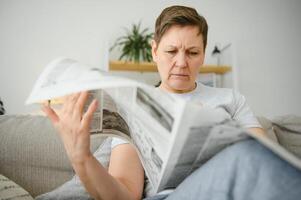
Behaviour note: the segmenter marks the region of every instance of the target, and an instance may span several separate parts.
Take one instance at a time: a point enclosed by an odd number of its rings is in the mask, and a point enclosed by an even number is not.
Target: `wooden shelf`
[[[128,71],[147,72],[157,72],[157,68],[155,63],[151,62],[142,62],[138,63],[122,61],[110,61],[109,64],[109,70],[112,71]],[[220,65],[222,66],[212,65],[205,65],[200,68],[200,73],[209,73],[224,74],[231,71],[231,67],[230,66]]]

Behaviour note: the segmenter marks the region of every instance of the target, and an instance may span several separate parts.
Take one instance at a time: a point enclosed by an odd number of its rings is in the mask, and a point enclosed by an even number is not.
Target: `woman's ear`
[[[153,60],[155,62],[157,62],[157,44],[155,40],[152,40],[151,42],[152,52],[151,50],[152,54]]]

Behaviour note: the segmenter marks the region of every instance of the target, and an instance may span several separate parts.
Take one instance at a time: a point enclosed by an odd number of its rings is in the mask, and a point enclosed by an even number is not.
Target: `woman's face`
[[[199,72],[199,70],[204,60],[204,56],[203,39],[201,34],[199,34],[199,29],[195,26],[172,26],[165,32],[158,45],[154,40],[152,43],[152,54],[154,62],[156,62],[161,79],[161,83],[160,88],[172,92],[179,93],[183,93],[191,91],[195,88],[195,81]]]

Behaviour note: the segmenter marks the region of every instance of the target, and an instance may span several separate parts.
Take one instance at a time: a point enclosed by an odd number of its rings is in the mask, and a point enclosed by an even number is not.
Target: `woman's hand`
[[[81,92],[67,96],[64,100],[64,103],[61,109],[57,112],[48,105],[43,105],[42,109],[51,121],[55,128],[57,129],[62,140],[68,156],[72,164],[78,164],[82,163],[93,155],[90,150],[90,125],[92,120],[93,114],[97,108],[97,100],[94,99],[89,106],[86,112],[84,114],[84,106],[88,98],[89,92]]]

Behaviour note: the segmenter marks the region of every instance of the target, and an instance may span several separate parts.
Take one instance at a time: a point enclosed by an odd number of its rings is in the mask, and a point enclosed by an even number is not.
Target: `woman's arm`
[[[95,158],[93,155],[83,162],[81,163],[74,163],[72,164],[76,172],[80,178],[88,192],[96,199],[141,199],[142,195],[144,179],[144,172],[135,148],[130,144],[123,144],[115,147],[112,151],[109,168],[109,174],[107,171]]]
[[[114,147],[112,151],[111,156],[109,167],[109,172],[116,180],[127,188],[133,196],[133,199],[141,199],[144,186],[144,170],[135,148],[130,144],[121,144],[115,147]]]
[[[90,151],[90,125],[92,120],[93,114],[97,108],[97,101],[95,100],[89,105],[88,110],[84,113],[84,106],[88,96],[88,92],[82,92],[66,97],[62,109],[56,112],[49,105],[45,105],[42,109],[50,119],[52,123],[58,131],[64,145],[66,152],[75,171],[90,195],[96,199],[138,199],[141,197],[143,185],[143,169],[135,149],[130,145],[119,145],[113,149],[111,157],[112,161],[109,168],[110,174],[107,171],[95,158]]]

